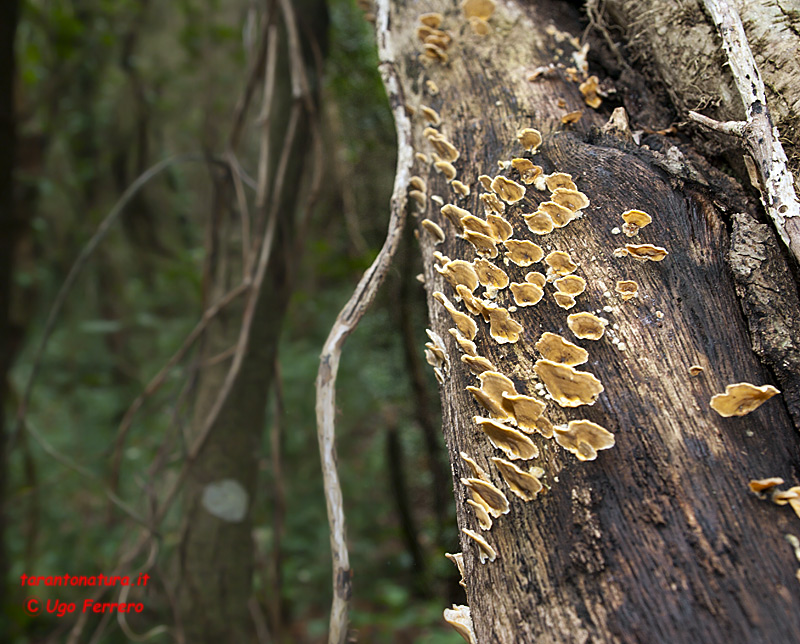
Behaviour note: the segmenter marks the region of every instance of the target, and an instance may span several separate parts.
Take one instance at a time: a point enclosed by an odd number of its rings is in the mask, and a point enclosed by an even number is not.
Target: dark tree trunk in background
[[[433,106],[443,119],[438,129],[458,148],[457,178],[472,187],[469,197],[460,197],[432,167],[418,162],[414,171],[429,183],[426,216],[441,225],[447,239],[438,247],[422,228],[420,234],[432,328],[442,336],[452,365],[441,389],[445,433],[453,471],[459,526],[481,533],[497,552],[497,560],[480,564],[476,543],[461,533],[468,601],[478,643],[559,642],[800,642],[800,565],[785,535],[800,534],[800,519],[789,509],[759,499],[748,491],[748,479],[780,476],[796,486],[800,472],[800,437],[797,430],[798,372],[775,365],[797,359],[800,311],[794,271],[746,184],[722,174],[685,142],[651,133],[681,119],[650,90],[654,80],[631,70],[615,81],[595,65],[611,54],[594,42],[593,70],[612,91],[599,109],[591,110],[563,69],[528,82],[533,70],[559,60],[572,67],[572,46],[557,30],[580,35],[582,26],[572,8],[563,2],[498,2],[488,37],[475,36],[455,3],[433,0],[424,5],[396,0],[390,22],[407,104]],[[479,174],[512,176],[497,164],[524,155],[515,133],[526,126],[542,130],[546,142],[532,160],[549,172],[569,172],[592,202],[583,217],[543,237],[531,234],[520,214],[533,212],[551,194],[528,185],[525,198],[505,211],[517,239],[530,239],[545,251],[569,251],[588,287],[569,312],[556,306],[551,283],[538,305],[510,313],[524,328],[518,343],[498,345],[478,315],[477,349],[524,394],[535,395],[534,362],[540,357],[533,347],[544,331],[557,333],[589,350],[589,362],[577,368],[595,374],[606,388],[594,405],[563,409],[548,399],[545,415],[556,425],[581,418],[596,422],[615,434],[616,446],[583,463],[550,439],[533,436],[542,456],[521,465],[542,467],[547,489],[528,504],[510,493],[490,457],[501,456],[472,419],[487,414],[464,388],[481,385],[460,360],[461,349],[448,332],[454,321],[431,294],[440,290],[465,312],[448,282],[434,269],[433,251],[471,262],[476,251],[440,213],[433,194],[481,216]],[[458,454],[469,453],[507,495],[512,509],[482,533],[460,478],[473,476]],[[721,418],[708,404],[729,383],[774,384],[784,392],[744,418]],[[421,12],[440,11],[452,39],[446,64],[421,59],[422,46],[415,32]],[[599,341],[577,340],[566,326],[568,313],[595,312],[611,322]],[[663,245],[671,254],[660,263],[613,257],[612,250],[627,243]],[[632,239],[611,233],[629,208],[651,213],[654,222]],[[599,131],[619,104],[628,108],[632,130],[643,130],[637,144],[627,129]],[[613,291],[618,280],[637,280],[640,297],[624,303]],[[519,283],[530,270],[546,272],[542,262],[523,269],[500,258],[495,262]],[[422,131],[428,125],[417,110],[413,144],[416,152],[433,153]],[[579,123],[565,128],[560,117],[574,109],[585,112]],[[494,301],[505,308],[515,305],[507,288]],[[705,369],[695,378],[687,369],[697,363]],[[666,31],[681,29],[679,22],[661,23]],[[764,344],[784,353],[772,359]]]
[[[271,111],[270,192],[255,234],[263,234],[266,215],[273,208],[278,215],[273,248],[254,314],[249,344],[240,372],[189,475],[185,505],[186,523],[180,548],[180,619],[187,643],[251,642],[252,620],[248,607],[251,596],[254,559],[251,518],[256,498],[257,473],[265,424],[266,404],[270,390],[281,327],[290,296],[298,247],[296,214],[307,200],[304,177],[311,166],[311,118],[317,118],[301,105],[283,181],[276,189],[275,176],[293,109],[299,99],[293,98],[289,64],[286,52],[287,35],[281,25],[279,31],[279,52]],[[236,201],[232,179],[227,175],[215,178],[214,230],[208,252],[208,303],[216,301],[236,284],[241,274],[241,240],[238,236],[240,211],[231,217]],[[323,52],[328,23],[324,3],[316,0],[292,3],[298,23],[308,75],[317,92],[312,38]],[[235,346],[242,324],[242,308],[233,306],[217,317],[205,335],[200,361],[207,362]],[[200,432],[230,367],[230,358],[202,368],[196,386],[193,434]],[[242,516],[226,516],[227,501],[242,491],[247,512]],[[216,489],[223,497],[210,505],[207,495]],[[246,137],[260,132],[258,126],[247,125]],[[282,24],[281,11],[276,8],[277,24]]]
[[[14,46],[19,6],[15,0],[10,0],[0,5],[0,577],[3,581],[0,585],[0,641],[8,628],[6,621],[8,599],[5,594],[5,581],[9,571],[6,546],[7,433],[6,416],[7,378],[16,348],[14,339],[17,334],[11,323],[10,311],[15,241],[18,235],[18,221],[14,205],[15,200],[13,174],[15,163],[16,140],[14,92],[15,80],[15,65]]]

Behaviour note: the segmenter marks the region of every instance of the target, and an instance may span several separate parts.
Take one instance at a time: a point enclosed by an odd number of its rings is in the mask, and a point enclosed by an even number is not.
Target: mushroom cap
[[[535,444],[524,434],[518,430],[497,420],[476,416],[475,421],[487,436],[494,446],[504,452],[510,460],[527,460],[539,456],[539,451]]]
[[[574,275],[568,275],[554,280],[554,286],[561,292],[568,295],[575,296],[582,294],[585,290],[586,286],[586,282],[584,278]]]
[[[780,392],[777,388],[771,385],[756,386],[745,382],[726,385],[725,394],[718,394],[712,397],[710,403],[711,407],[723,417],[742,416],[752,412],[767,400]]]
[[[435,246],[445,241],[445,236],[444,232],[438,224],[429,219],[423,219],[420,223],[422,227],[433,239]]]
[[[510,511],[508,500],[504,493],[490,482],[479,478],[462,478],[461,482],[480,497],[479,502],[483,502],[484,506],[492,517],[497,518]]]
[[[525,188],[524,186],[502,176],[497,176],[492,180],[491,189],[502,199],[507,203],[511,204],[515,203],[523,198],[525,194]]]
[[[456,169],[450,161],[440,160],[434,163],[434,167],[437,172],[443,174],[447,181],[452,181],[457,175]]]
[[[622,301],[627,301],[638,295],[638,285],[636,281],[629,280],[616,281],[615,291],[621,296]]]
[[[505,213],[505,203],[499,199],[495,193],[489,192],[490,193],[481,194],[479,198],[484,208],[484,212],[488,214],[495,213],[493,214],[501,215]]]
[[[572,295],[564,293],[560,291],[553,292],[553,296],[558,306],[564,309],[568,310],[575,306],[576,302],[574,297]]]
[[[486,220],[492,231],[491,236],[499,242],[503,242],[509,239],[513,234],[513,228],[509,222],[499,214],[489,213]]]
[[[496,401],[498,405],[502,406],[502,395],[505,393],[517,394],[513,381],[498,371],[480,374],[479,379],[481,383],[481,389]]]
[[[581,339],[599,340],[604,334],[608,321],[604,319],[587,312],[574,313],[567,317],[567,325],[575,336]]]
[[[502,401],[498,402],[495,400],[482,389],[472,386],[467,386],[466,390],[471,393],[477,402],[494,418],[501,420],[508,420],[510,417],[508,411],[503,408]]]
[[[507,250],[504,256],[519,266],[526,267],[534,263],[541,261],[544,256],[543,249],[532,241],[507,239],[504,243]]]
[[[569,366],[576,366],[588,362],[589,353],[585,349],[568,341],[560,335],[549,332],[544,332],[535,346],[536,350],[542,355],[545,360]]]
[[[523,330],[523,326],[511,318],[509,311],[501,307],[492,307],[487,309],[488,311],[490,327],[490,335],[498,344],[515,343],[519,340],[520,334]]]
[[[656,246],[649,244],[636,245],[626,244],[625,248],[630,256],[638,260],[662,261],[669,253],[665,248]]]
[[[464,229],[461,223],[461,218],[472,214],[470,212],[453,204],[446,204],[440,208],[440,212],[460,231]]]
[[[506,288],[509,284],[509,278],[506,272],[488,260],[483,258],[477,258],[471,263],[478,277],[480,283],[485,287],[500,290]]]
[[[567,252],[561,251],[553,251],[545,257],[545,262],[553,273],[562,276],[572,273],[578,268],[578,265],[574,263]]]
[[[524,158],[514,158],[511,162],[512,168],[518,172],[520,176],[520,179],[524,184],[529,185],[534,182],[537,176],[543,174],[543,169],[539,166],[534,164],[531,160]]]
[[[542,136],[540,132],[533,128],[523,128],[517,132],[517,138],[524,148],[532,153],[536,153],[542,142]]]
[[[533,271],[526,274],[525,277],[525,281],[536,285],[543,289],[546,283],[546,277],[542,273]]]
[[[514,282],[510,284],[510,289],[514,298],[515,303],[519,306],[523,307],[536,305],[542,299],[544,291],[542,287],[537,284],[525,282],[526,283],[518,283]]]
[[[463,0],[461,7],[466,18],[471,18],[475,17],[484,20],[488,20],[492,15],[495,9],[495,4],[494,0]]]
[[[461,355],[461,361],[467,365],[471,372],[477,375],[486,371],[490,371],[494,370],[494,366],[486,357],[481,356]]]
[[[503,407],[510,413],[519,429],[529,434],[537,430],[536,422],[546,408],[546,404],[534,397],[513,393],[502,393],[502,399]]]
[[[567,189],[573,191],[577,191],[577,187],[570,174],[560,172],[556,172],[545,176],[544,178],[546,187],[552,192],[559,188]]]
[[[538,477],[534,473],[520,469],[517,465],[502,458],[492,457],[491,460],[497,467],[501,475],[508,486],[515,495],[527,502],[535,499],[539,493],[543,488],[542,484]]]
[[[576,110],[564,114],[561,118],[561,123],[565,125],[571,124],[575,123],[580,120],[583,114],[583,110]]]
[[[555,202],[556,201],[545,201],[538,205],[537,213],[545,213],[551,220],[554,226],[560,228],[565,226],[577,216],[577,211]]]
[[[464,260],[452,260],[442,267],[436,266],[435,269],[450,283],[455,291],[458,285],[465,285],[471,293],[476,289],[479,283],[478,277],[471,263]]]
[[[443,614],[444,620],[449,624],[465,639],[468,644],[476,644],[474,633],[474,629],[469,607],[453,604],[452,609],[444,609]],[[461,566],[463,581],[463,562]],[[466,584],[462,584],[465,588]]]
[[[574,420],[569,422],[567,429],[555,427],[555,437],[558,444],[576,455],[580,461],[596,460],[597,451],[612,448],[615,443],[614,435],[601,426],[588,420]]]
[[[652,222],[652,217],[648,214],[640,210],[628,210],[621,215],[625,223],[634,225],[641,229]]]
[[[756,480],[750,480],[749,485],[750,489],[755,493],[759,493],[776,486],[784,484],[784,479],[777,477]]]
[[[463,336],[470,340],[474,340],[477,333],[477,325],[473,319],[467,315],[458,311],[443,293],[437,291],[432,294],[432,297],[441,303],[451,316],[456,326]]]
[[[490,236],[481,233],[468,230],[465,230],[463,235],[465,240],[471,243],[475,248],[477,254],[483,257],[494,258],[498,256],[499,252],[496,245],[496,240]]]
[[[573,367],[548,360],[540,359],[534,364],[534,370],[544,384],[548,392],[556,403],[563,407],[576,407],[582,405],[593,405],[604,388],[600,381],[591,373],[578,371]]]
[[[471,530],[464,528],[461,531],[477,543],[479,547],[479,559],[482,564],[488,561],[492,562],[497,558],[497,553],[481,535]]]
[[[590,202],[587,196],[583,193],[577,190],[565,188],[557,188],[551,192],[551,200],[575,212],[583,209],[589,206]]]
[[[696,365],[691,365],[688,369],[690,375],[694,377],[699,375],[700,374],[704,371],[704,367],[703,366],[694,364]]]
[[[538,235],[544,235],[550,233],[555,227],[552,218],[547,213],[537,209],[535,213],[522,215],[530,231]]]

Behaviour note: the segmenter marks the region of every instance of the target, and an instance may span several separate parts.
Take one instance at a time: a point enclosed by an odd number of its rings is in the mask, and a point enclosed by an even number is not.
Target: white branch
[[[333,565],[333,599],[328,644],[344,644],[347,635],[348,609],[351,592],[351,574],[347,547],[342,494],[337,471],[335,444],[335,384],[342,347],[346,339],[356,327],[371,303],[387,272],[402,235],[407,206],[406,194],[413,162],[413,149],[411,145],[411,128],[394,62],[394,49],[389,28],[390,0],[379,0],[376,25],[381,74],[393,110],[397,132],[398,152],[396,174],[391,202],[391,216],[386,240],[378,256],[362,277],[353,294],[337,318],[323,347],[316,384],[317,394],[316,405],[317,429],[327,506]]]
[[[766,101],[765,89],[746,37],[742,23],[737,11],[725,0],[704,0],[705,7],[712,18],[721,38],[735,84],[746,111],[747,122],[719,123],[690,111],[690,118],[712,129],[741,137],[747,150],[753,158],[762,184],[761,194],[762,202],[779,235],[798,261],[800,261],[800,203],[795,192],[793,178],[789,169],[786,155],[780,142],[777,128],[773,126]]]

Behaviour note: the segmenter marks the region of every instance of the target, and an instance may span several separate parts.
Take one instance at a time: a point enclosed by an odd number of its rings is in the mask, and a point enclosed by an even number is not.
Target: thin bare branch
[[[346,339],[356,327],[373,300],[386,274],[401,239],[407,208],[406,190],[411,174],[413,151],[411,143],[411,125],[406,111],[401,87],[394,62],[395,56],[389,26],[389,0],[379,0],[376,26],[381,73],[394,115],[397,130],[398,154],[396,173],[390,208],[391,214],[387,236],[382,249],[371,266],[362,277],[353,294],[337,318],[323,347],[316,384],[316,401],[317,429],[327,506],[333,565],[333,597],[328,640],[329,644],[343,644],[347,638],[348,610],[351,593],[351,575],[347,545],[342,494],[337,471],[335,444],[335,386],[342,347]]]
[[[720,35],[734,81],[747,114],[747,123],[742,127],[739,123],[713,125],[698,119],[690,113],[690,117],[708,127],[741,136],[747,150],[753,158],[760,178],[762,202],[780,237],[793,254],[796,260],[800,263],[800,204],[794,188],[794,182],[777,128],[773,124],[767,105],[764,84],[752,54],[738,11],[725,0],[704,0],[704,4]]]

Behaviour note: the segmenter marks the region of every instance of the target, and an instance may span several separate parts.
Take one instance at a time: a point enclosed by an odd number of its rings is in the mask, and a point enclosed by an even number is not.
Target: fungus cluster
[[[749,483],[750,490],[763,499],[769,499],[774,503],[781,506],[788,504],[800,518],[800,486],[794,486],[786,490],[778,490],[777,487],[784,484],[784,480],[778,477],[766,478],[768,479],[752,480]]]
[[[427,59],[443,63],[447,63],[449,59],[447,50],[452,40],[451,36],[446,32],[440,28],[443,17],[441,13],[426,13],[419,16],[419,25],[417,28],[417,36],[423,45],[423,56]]]
[[[495,10],[495,4],[494,0],[464,0],[461,5],[464,16],[468,21],[472,30],[476,35],[483,36],[487,35],[491,31],[488,22]]]

